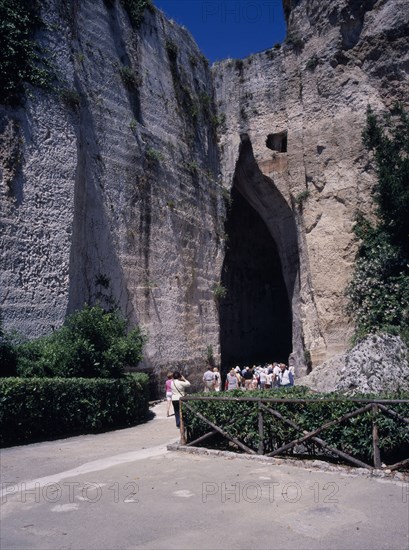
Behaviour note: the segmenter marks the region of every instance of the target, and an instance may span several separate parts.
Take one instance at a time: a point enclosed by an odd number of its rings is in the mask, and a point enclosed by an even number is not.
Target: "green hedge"
[[[265,404],[305,430],[311,431],[332,420],[360,408],[365,405],[351,400],[338,394],[310,394],[306,388],[296,387],[275,392],[234,390],[223,394],[203,394],[203,396],[281,398],[296,399],[301,398],[319,400],[305,403],[285,401],[285,402]],[[219,401],[190,401],[189,405],[226,432],[257,452],[259,444],[258,417],[258,403],[249,401]],[[333,447],[343,451],[371,465],[373,458],[372,435],[372,412],[368,411],[327,429],[317,436]],[[376,418],[379,434],[379,445],[383,462],[390,464],[409,457],[409,427],[403,422],[392,418],[381,412]],[[304,434],[294,429],[265,411],[263,415],[264,433],[263,441],[265,454],[273,451]],[[183,406],[183,415],[187,432],[187,442],[193,441],[212,429]],[[307,442],[302,449],[286,451],[290,454],[301,453],[315,458],[322,457],[322,451],[316,444]],[[215,446],[232,450],[226,438],[215,436],[202,443],[207,446]],[[364,399],[409,399],[409,394],[383,396],[365,395],[355,396]],[[399,403],[389,407],[404,417],[409,418],[409,403]]]
[[[28,379],[18,378],[0,378],[0,445],[6,446],[71,435],[109,430],[134,425],[146,419],[149,408],[149,377],[145,374],[140,373],[117,379],[94,379],[32,378]]]

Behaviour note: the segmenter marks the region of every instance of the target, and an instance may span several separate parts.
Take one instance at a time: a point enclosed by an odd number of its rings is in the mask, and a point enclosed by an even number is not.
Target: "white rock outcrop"
[[[308,375],[297,380],[297,384],[306,386],[318,392],[338,392],[349,395],[360,393],[379,393],[403,391],[409,392],[409,350],[405,343],[398,337],[386,334],[368,336],[348,352],[337,356],[317,367]]]

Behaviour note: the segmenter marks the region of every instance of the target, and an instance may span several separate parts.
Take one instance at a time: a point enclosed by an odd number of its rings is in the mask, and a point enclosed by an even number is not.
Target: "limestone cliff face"
[[[276,243],[292,308],[293,350],[298,366],[303,364],[303,349],[310,350],[313,366],[346,349],[352,331],[345,313],[344,291],[351,276],[356,250],[352,229],[357,209],[371,214],[370,190],[374,183],[374,173],[361,138],[369,103],[376,111],[384,110],[398,100],[408,105],[409,75],[409,12],[405,1],[344,0],[340,2],[304,1],[288,0],[284,5],[288,20],[288,36],[281,48],[274,48],[243,60],[225,60],[213,68],[218,107],[226,116],[221,142],[223,183],[227,186],[232,183],[263,219]]]
[[[46,26],[37,37],[53,54],[53,64],[59,78],[58,93],[32,90],[23,109],[0,107],[1,241],[1,313],[6,329],[17,329],[34,338],[62,324],[65,315],[96,299],[116,301],[131,323],[139,323],[148,333],[145,364],[159,370],[186,365],[189,372],[200,372],[209,353],[226,365],[261,360],[287,359],[290,352],[300,373],[305,369],[304,349],[310,351],[314,365],[346,349],[351,329],[344,311],[344,291],[351,275],[356,247],[352,232],[356,209],[371,213],[370,191],[375,175],[361,141],[367,104],[380,111],[397,100],[408,103],[409,76],[407,0],[361,1],[284,0],[288,24],[288,40],[281,46],[242,60],[225,60],[210,69],[188,32],[168,20],[158,11],[146,11],[141,27],[135,31],[120,3],[88,0],[68,3],[46,0],[41,13]],[[225,298],[220,291],[219,281],[229,290]]]
[[[2,109],[2,270],[2,314],[6,329],[15,328],[34,338],[62,324],[65,315],[98,298],[116,301],[131,324],[139,323],[148,334],[146,361],[147,365],[173,368],[179,365],[203,364],[210,346],[218,354],[218,317],[212,289],[219,276],[223,246],[224,203],[217,177],[219,172],[210,71],[205,60],[188,32],[166,20],[160,12],[146,10],[143,25],[135,33],[121,4],[91,0],[71,3],[72,11],[56,0],[51,0],[43,6],[42,17],[47,26],[38,39],[54,52],[53,63],[60,77],[58,93],[34,91],[21,110]],[[12,174],[7,167],[13,164],[13,155],[22,158]]]

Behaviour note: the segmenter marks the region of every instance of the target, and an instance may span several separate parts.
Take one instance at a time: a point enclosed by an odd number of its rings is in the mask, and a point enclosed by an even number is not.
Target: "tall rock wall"
[[[132,325],[138,322],[149,335],[144,364],[160,371],[182,365],[198,375],[208,355],[225,363],[285,359],[291,351],[299,373],[306,369],[307,350],[315,365],[346,349],[352,328],[346,316],[344,290],[351,276],[356,248],[352,230],[357,209],[372,214],[371,189],[376,177],[361,138],[368,103],[378,112],[399,100],[407,104],[409,84],[408,12],[406,0],[327,0],[283,0],[289,28],[286,43],[243,60],[225,60],[210,69],[188,32],[163,16],[158,10],[146,10],[141,26],[135,31],[119,0],[45,1],[41,5],[45,26],[36,37],[51,54],[56,76],[55,91],[32,89],[23,108],[0,107],[1,243],[1,313],[5,329],[17,329],[33,338],[61,325],[66,314],[98,299],[118,304]]]
[[[169,368],[202,364],[209,353],[218,354],[218,317],[212,288],[219,278],[223,247],[224,201],[217,179],[219,171],[212,86],[208,65],[188,32],[166,19],[159,11],[146,11],[142,26],[135,32],[120,2],[86,1],[66,3],[50,0],[41,8],[45,27],[37,37],[41,44],[53,52],[52,66],[58,75],[57,92],[32,90],[23,109],[2,108],[2,228],[1,311],[5,327],[37,337],[61,325],[66,314],[98,299],[117,303],[132,325],[138,322],[148,335],[145,357],[147,366]],[[13,162],[13,155],[22,159],[13,174],[6,171]]]
[[[226,116],[220,143],[223,181],[226,186],[233,184],[262,218],[277,245],[287,289],[291,301],[293,350],[296,362],[300,366],[308,356],[303,350],[310,351],[313,366],[347,349],[352,328],[345,312],[346,300],[344,293],[353,269],[356,247],[352,230],[357,210],[372,215],[371,190],[375,181],[374,169],[361,138],[368,104],[377,112],[391,107],[395,101],[409,103],[409,12],[405,0],[323,2],[319,0],[284,1],[288,22],[287,40],[283,45],[242,60],[226,60],[214,66],[213,71],[218,107]]]

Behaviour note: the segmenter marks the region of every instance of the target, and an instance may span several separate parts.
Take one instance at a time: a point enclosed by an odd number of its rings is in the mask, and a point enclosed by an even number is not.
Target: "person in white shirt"
[[[180,397],[185,396],[186,390],[191,384],[177,371],[173,373],[173,378],[171,386],[172,392],[172,403],[175,415],[176,425],[180,429]]]
[[[283,364],[280,364],[280,387],[289,387],[294,385],[294,378],[287,365]]]
[[[215,391],[220,391],[221,387],[221,379],[219,371],[217,367],[215,367],[214,366],[213,371],[215,377],[215,381],[214,386]]]
[[[215,387],[215,373],[211,370],[210,365],[203,376],[204,388],[204,392],[214,391]]]
[[[280,377],[281,371],[280,367],[278,363],[274,363],[273,372],[273,388],[275,388],[280,386]]]
[[[267,374],[266,369],[262,368],[259,372],[259,383],[260,389],[264,389],[266,388],[267,378]]]

